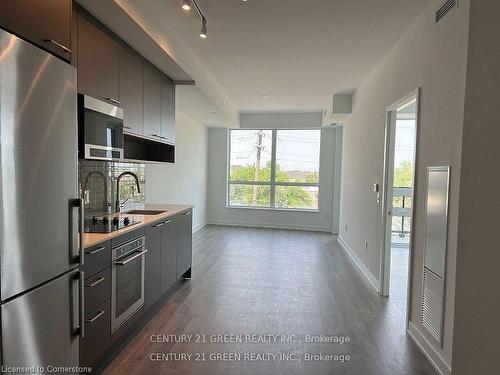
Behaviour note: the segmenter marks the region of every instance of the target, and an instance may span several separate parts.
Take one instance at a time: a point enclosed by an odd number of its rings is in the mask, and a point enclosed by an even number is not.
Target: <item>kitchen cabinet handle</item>
[[[109,101],[117,105],[120,105],[120,101],[117,100],[111,97],[105,97],[105,100]]]
[[[89,319],[86,320],[87,323],[91,323],[95,322],[98,318],[102,316],[105,312],[104,310],[99,310],[98,312],[93,318]]]
[[[161,139],[167,139],[168,141],[168,137],[163,136],[156,134],[152,134],[150,135]]]
[[[124,124],[123,128],[126,129],[131,129],[133,128],[129,126],[125,126]]]
[[[142,251],[137,253],[129,258],[125,259],[127,260],[119,261],[118,261],[113,264],[120,265],[125,265],[130,262],[140,257],[146,253],[148,252],[148,250],[144,250]]]
[[[73,52],[69,48],[54,40],[50,39],[45,39],[44,41],[52,44],[59,48],[65,52],[69,53]]]
[[[187,216],[191,214],[191,211],[188,211],[182,214],[185,216]]]
[[[102,251],[106,249],[106,247],[100,247],[91,251],[86,251],[85,254],[90,255],[92,255]]]
[[[164,224],[168,224],[172,222],[172,220],[170,219],[166,221],[165,220]]]
[[[85,325],[84,310],[85,312],[84,303],[84,282],[85,276],[84,271],[79,271],[79,284],[80,288],[79,299],[79,319],[80,329],[79,331],[81,339],[85,337]]]
[[[165,222],[161,222],[163,223],[159,223],[152,226],[155,228],[157,228],[162,226],[166,223]]]
[[[105,280],[105,277],[102,277],[98,279],[92,283],[84,285],[86,286],[84,287],[94,287],[99,284]]]

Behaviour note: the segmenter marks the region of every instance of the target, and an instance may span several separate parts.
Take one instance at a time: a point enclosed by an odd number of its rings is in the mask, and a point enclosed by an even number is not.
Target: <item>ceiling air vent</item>
[[[437,23],[443,19],[454,7],[458,7],[458,0],[447,0],[443,5],[436,13],[436,23]]]

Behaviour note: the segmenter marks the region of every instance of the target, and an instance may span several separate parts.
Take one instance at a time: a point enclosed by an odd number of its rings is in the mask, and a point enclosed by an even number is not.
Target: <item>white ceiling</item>
[[[429,0],[250,0],[198,0],[208,19],[208,37],[205,41],[199,37],[200,21],[194,12],[187,13],[180,9],[181,0],[148,0],[151,4],[150,11],[157,9],[168,26],[150,25],[156,29],[164,27],[174,31],[191,51],[239,111],[299,111],[324,110],[328,94],[350,92],[355,90],[428,4]],[[142,14],[143,20],[148,20],[148,14]],[[262,95],[270,95],[268,100]]]
[[[218,106],[214,105],[213,101],[195,86],[187,85],[178,85],[176,88],[176,110],[181,112],[190,117],[196,121],[209,127],[234,127],[235,125],[231,118],[224,113]]]

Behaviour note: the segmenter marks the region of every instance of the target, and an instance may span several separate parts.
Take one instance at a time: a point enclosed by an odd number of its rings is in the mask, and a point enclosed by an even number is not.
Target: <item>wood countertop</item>
[[[193,208],[193,205],[181,205],[159,204],[147,204],[145,207],[146,210],[162,210],[166,212],[155,215],[147,215],[127,214],[126,212],[115,214],[110,214],[109,217],[119,216],[119,218],[128,217],[140,223],[109,233],[84,233],[84,244],[85,248],[104,242],[122,235],[124,234],[164,219],[168,218],[189,210]]]

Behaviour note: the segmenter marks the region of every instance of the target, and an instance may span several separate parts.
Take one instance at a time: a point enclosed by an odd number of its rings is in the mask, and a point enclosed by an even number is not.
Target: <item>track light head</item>
[[[200,32],[200,36],[202,39],[206,39],[208,35],[207,32],[207,22],[205,18],[203,18],[202,21],[202,27]]]
[[[182,5],[182,9],[186,11],[190,11],[191,9],[191,7],[190,0],[183,0]]]

